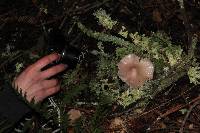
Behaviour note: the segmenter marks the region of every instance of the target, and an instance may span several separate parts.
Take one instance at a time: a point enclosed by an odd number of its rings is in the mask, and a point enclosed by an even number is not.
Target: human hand
[[[61,64],[56,65],[51,67],[46,70],[42,71],[40,70],[43,68],[54,61],[59,60],[60,56],[58,54],[54,53],[46,56],[42,58],[35,63],[26,68],[13,82],[13,85],[15,89],[19,89],[21,90],[23,95],[27,94],[26,95],[26,99],[30,102],[33,98],[36,103],[41,101],[45,99],[47,97],[59,91],[60,89],[59,81],[56,79],[48,79],[51,77],[63,71],[67,68],[67,65]]]

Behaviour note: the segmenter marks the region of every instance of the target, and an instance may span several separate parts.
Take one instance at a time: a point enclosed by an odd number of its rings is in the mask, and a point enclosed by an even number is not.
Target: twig
[[[191,111],[192,113],[193,108],[194,108],[198,105],[200,104],[200,100],[196,102],[190,107],[190,108],[185,117],[183,122],[179,131],[181,133],[183,133],[185,124],[187,120],[190,115]]]
[[[58,122],[59,122],[58,126],[61,127],[61,123],[60,125],[61,121],[61,113],[60,109],[56,103],[55,102],[53,98],[54,97],[52,97],[48,98],[48,99],[51,104],[52,107],[53,105],[53,107],[57,112],[58,118]]]
[[[188,106],[193,103],[198,102],[196,101],[200,100],[200,96],[197,97],[193,99],[193,100],[188,103],[184,105],[178,105],[168,110],[163,114],[162,114],[158,117],[157,118],[154,122],[151,123],[154,123],[150,125],[153,125],[160,120],[162,119],[160,118],[163,118],[171,114],[180,110],[181,109],[186,107],[187,106]]]
[[[136,118],[138,118],[142,116],[146,115],[154,111],[159,108],[164,106],[172,102],[173,101],[177,100],[178,99],[184,95],[185,94],[189,92],[193,87],[195,87],[194,85],[191,89],[190,87],[190,90],[185,91],[184,93],[166,102],[161,104],[161,105],[158,106],[148,111],[143,113]]]
[[[193,100],[188,103],[184,105],[177,105],[177,106],[170,109],[171,110],[165,111],[167,112],[163,114],[159,117],[162,118],[163,118],[177,111],[190,105],[191,104],[196,102],[200,100],[200,96],[197,97],[193,99]]]

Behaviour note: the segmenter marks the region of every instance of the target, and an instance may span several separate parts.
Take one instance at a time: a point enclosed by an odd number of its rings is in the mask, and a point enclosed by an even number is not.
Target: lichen
[[[101,25],[107,29],[111,30],[113,27],[113,26],[117,24],[117,21],[113,21],[110,16],[110,15],[107,14],[105,10],[101,9],[98,10],[92,14],[98,19],[98,20],[99,25]]]
[[[139,89],[135,89],[131,90],[128,90],[124,92],[118,97],[117,102],[120,102],[118,103],[124,107],[126,107],[135,102],[139,99],[143,97],[144,97],[145,93],[143,90]]]
[[[181,47],[179,46],[175,47],[177,46],[172,46],[174,47],[170,46],[168,48],[167,46],[165,53],[168,59],[168,61],[170,65],[170,66],[174,66],[176,64],[181,60],[181,56],[183,51]]]
[[[23,63],[21,63],[17,62],[15,65],[16,70],[15,70],[18,74],[20,72],[23,67]]]
[[[194,67],[190,67],[187,74],[188,74],[190,81],[190,83],[194,83],[195,85],[200,84],[200,67],[196,66]]]
[[[125,38],[129,37],[128,36],[128,32],[125,26],[122,26],[122,27],[118,34]]]

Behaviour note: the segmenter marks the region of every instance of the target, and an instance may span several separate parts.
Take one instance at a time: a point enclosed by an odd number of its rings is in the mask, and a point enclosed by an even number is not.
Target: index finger
[[[36,68],[37,70],[41,70],[41,69],[54,61],[58,60],[60,57],[57,53],[53,53],[53,54],[48,55],[42,58],[35,63],[33,64],[33,68]]]

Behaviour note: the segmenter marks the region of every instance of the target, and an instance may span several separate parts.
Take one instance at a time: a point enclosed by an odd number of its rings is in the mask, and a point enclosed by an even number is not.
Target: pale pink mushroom
[[[134,88],[142,86],[145,82],[145,81],[149,80],[153,78],[154,68],[153,64],[152,63],[149,59],[142,59],[134,54],[128,54],[130,55],[126,55],[118,64],[118,66],[119,72],[118,70],[118,75],[122,81],[126,82],[129,86]]]
[[[70,112],[66,113],[69,115],[70,123],[69,121],[70,125],[73,125],[77,119],[78,119],[82,116],[80,111],[75,109],[72,109],[68,111]]]

